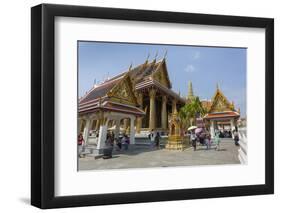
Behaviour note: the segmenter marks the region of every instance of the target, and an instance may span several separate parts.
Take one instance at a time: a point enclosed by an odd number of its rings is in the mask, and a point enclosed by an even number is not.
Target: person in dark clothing
[[[158,148],[160,148],[160,136],[159,132],[157,132],[155,138],[155,146]]]
[[[238,132],[235,128],[233,135],[234,135],[234,141],[236,146],[239,146],[239,137]]]

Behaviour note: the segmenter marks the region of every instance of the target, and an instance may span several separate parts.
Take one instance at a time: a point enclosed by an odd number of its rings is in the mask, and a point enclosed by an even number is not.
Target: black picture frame
[[[37,207],[45,209],[50,208],[70,207],[113,204],[133,203],[163,201],[204,198],[211,198],[268,194],[274,193],[274,20],[270,18],[263,18],[217,15],[187,13],[156,11],[105,8],[99,7],[75,6],[46,4],[42,4],[31,8],[31,204]],[[54,158],[55,142],[54,138],[55,126],[55,85],[54,64],[55,56],[54,52],[55,48],[54,39],[54,21],[57,16],[69,17],[96,18],[118,20],[126,20],[152,22],[173,23],[191,24],[264,28],[266,33],[265,63],[265,92],[266,96],[265,125],[265,184],[257,185],[231,186],[208,188],[186,189],[122,193],[63,196],[57,197],[54,195],[55,183],[55,162]]]

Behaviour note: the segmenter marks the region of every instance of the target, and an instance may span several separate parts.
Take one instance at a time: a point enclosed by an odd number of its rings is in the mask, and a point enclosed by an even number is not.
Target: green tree
[[[199,97],[196,97],[192,99],[180,109],[179,114],[180,120],[181,118],[182,125],[186,128],[189,126],[195,125],[196,117],[199,116],[201,117],[205,115],[206,114],[206,110],[205,109],[202,105],[200,100]]]

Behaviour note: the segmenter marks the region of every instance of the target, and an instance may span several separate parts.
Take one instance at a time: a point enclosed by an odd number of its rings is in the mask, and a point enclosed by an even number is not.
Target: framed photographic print
[[[31,204],[40,208],[52,208],[159,201],[267,194],[274,193],[274,20],[269,18],[244,17],[157,11],[153,11],[43,4],[31,8],[31,59],[32,130],[31,151]]]

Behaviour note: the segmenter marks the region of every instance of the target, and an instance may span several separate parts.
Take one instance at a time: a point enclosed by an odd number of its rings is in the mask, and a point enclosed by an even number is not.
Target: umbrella
[[[197,126],[192,126],[188,128],[188,131],[192,130],[197,129]]]
[[[107,129],[109,130],[115,130],[116,129],[116,125],[115,125],[110,128]],[[120,131],[124,131],[125,129],[121,127],[120,128],[119,127]]]
[[[203,130],[203,128],[196,128],[195,133],[196,134],[198,134],[202,132]]]
[[[110,130],[115,130],[116,126],[115,124],[114,126],[113,126],[107,129]]]

